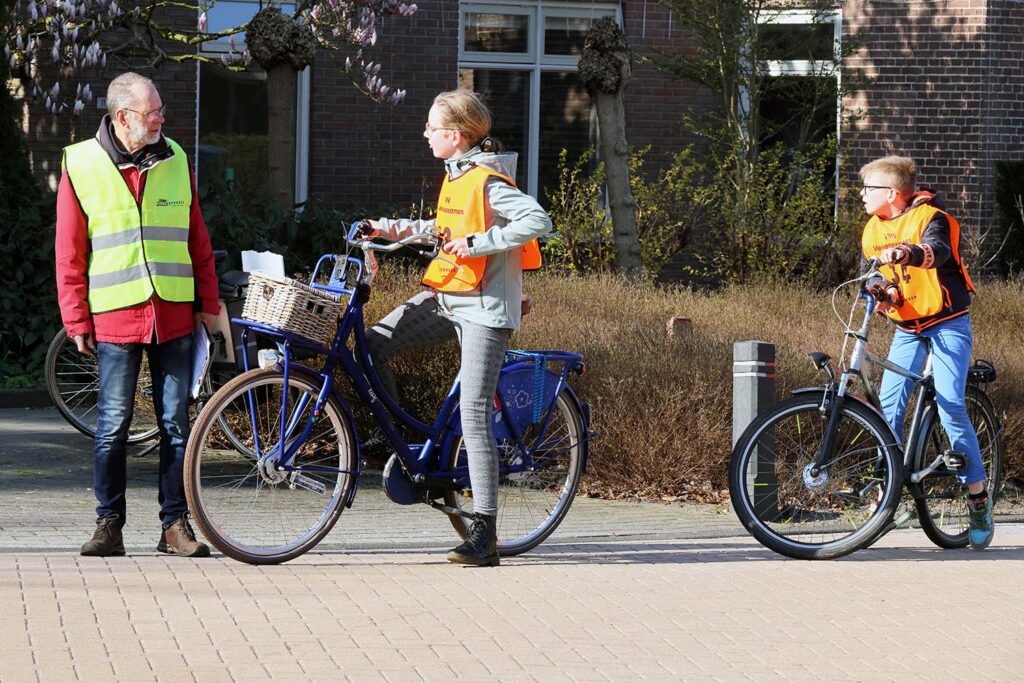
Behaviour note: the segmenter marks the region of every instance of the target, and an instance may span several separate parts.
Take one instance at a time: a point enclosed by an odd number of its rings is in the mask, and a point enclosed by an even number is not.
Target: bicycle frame
[[[868,331],[872,316],[876,310],[874,299],[862,293],[853,302],[850,316],[851,320],[861,299],[866,301],[863,319],[859,328],[855,330],[848,326],[844,333],[847,342],[852,339],[854,344],[845,368],[837,383],[827,356],[811,354],[818,357],[817,365],[825,371],[829,378],[829,383],[826,387],[823,409],[831,408],[821,450],[810,471],[811,476],[817,476],[823,470],[827,469],[832,452],[842,403],[846,400],[862,400],[848,393],[851,382],[859,379],[868,400],[863,402],[884,418],[878,394],[864,373],[864,362],[881,367],[914,382],[915,405],[905,443],[890,427],[893,443],[903,454],[904,471],[909,467],[913,447],[917,442],[925,412],[934,395],[934,382],[931,370],[931,356],[929,351],[922,374],[917,374],[870,351],[867,347]],[[929,344],[928,340],[921,338],[921,343]]]
[[[334,385],[334,370],[340,365],[359,397],[367,406],[413,482],[456,488],[469,487],[468,468],[460,467],[455,471],[439,471],[435,465],[438,454],[461,434],[461,426],[453,416],[458,407],[460,385],[456,377],[433,424],[426,424],[403,409],[387,391],[372,366],[366,340],[364,305],[369,299],[373,265],[367,270],[360,260],[344,255],[326,255],[320,259],[312,277],[313,287],[349,298],[329,349],[286,331],[244,319],[232,319],[242,327],[243,345],[250,331],[276,339],[282,348],[283,389],[280,422],[281,446],[255,444],[254,450],[261,467],[273,466],[278,472],[321,471],[338,471],[327,467],[291,465],[299,448],[305,442],[326,402],[332,399],[348,407]],[[543,352],[545,359],[563,363],[549,404],[544,406],[542,428],[531,447],[537,446],[550,418],[556,396],[570,389],[567,382],[569,372],[583,365],[579,355],[565,352]],[[310,395],[303,395],[289,412],[287,390],[290,376],[297,371],[318,379],[321,386],[308,418],[298,434],[300,417],[309,406]],[[524,443],[504,402],[498,401],[502,419],[526,466],[532,465],[529,446]],[[327,356],[323,366],[316,370],[293,360],[292,347],[311,350]],[[318,273],[327,260],[335,262],[327,285],[315,285]],[[422,444],[408,444],[399,428],[405,427],[426,438]],[[250,392],[247,400],[254,436],[258,433],[254,400]],[[504,365],[502,373],[536,365],[520,362]],[[345,275],[351,267],[355,272],[356,285],[348,286]],[[347,342],[351,337],[355,354],[350,353]],[[357,463],[361,462],[356,438]]]

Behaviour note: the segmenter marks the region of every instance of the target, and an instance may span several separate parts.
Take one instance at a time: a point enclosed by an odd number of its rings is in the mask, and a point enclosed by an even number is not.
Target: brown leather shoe
[[[121,556],[125,555],[122,532],[117,525],[119,515],[113,514],[108,516],[96,519],[97,526],[92,539],[81,545],[80,554],[84,556],[98,556],[102,557],[113,556]]]
[[[184,516],[174,521],[170,526],[164,529],[156,550],[160,552],[187,557],[207,557],[211,554],[207,545],[197,541],[195,534],[187,520]]]

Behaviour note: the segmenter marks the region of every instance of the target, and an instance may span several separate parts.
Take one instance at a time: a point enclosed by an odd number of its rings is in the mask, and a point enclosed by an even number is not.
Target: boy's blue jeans
[[[94,489],[98,504],[96,509],[97,517],[104,517],[115,513],[119,515],[118,525],[123,526],[126,519],[126,473],[127,437],[132,418],[137,383],[143,353],[147,352],[152,381],[153,401],[160,434],[159,461],[159,489],[160,519],[165,526],[184,515],[187,509],[183,480],[183,464],[185,447],[189,433],[188,413],[192,355],[192,335],[187,335],[159,344],[120,344],[100,342],[97,346],[99,377],[98,416],[94,446]]]
[[[972,333],[969,315],[964,315],[926,329],[919,333],[913,333],[897,328],[888,356],[889,360],[916,373],[922,372],[927,353],[926,345],[919,340],[923,337],[930,340],[932,349],[932,366],[938,411],[941,423],[950,440],[952,449],[966,454],[968,461],[967,469],[960,476],[962,483],[969,484],[986,480],[977,436],[965,409],[964,396],[972,348]],[[902,441],[904,419],[907,404],[914,386],[912,382],[887,370],[883,375],[879,393],[880,403],[887,421]]]

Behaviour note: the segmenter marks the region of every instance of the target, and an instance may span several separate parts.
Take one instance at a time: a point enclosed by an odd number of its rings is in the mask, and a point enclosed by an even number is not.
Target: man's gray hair
[[[136,95],[134,91],[139,84],[145,84],[155,89],[155,85],[151,79],[134,72],[126,72],[114,78],[108,86],[107,95],[107,110],[112,120],[118,110],[132,108],[135,104]]]

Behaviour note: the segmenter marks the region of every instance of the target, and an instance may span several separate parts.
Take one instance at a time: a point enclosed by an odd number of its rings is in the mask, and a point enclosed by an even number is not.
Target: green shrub
[[[201,143],[225,150],[218,158],[217,168],[211,170],[215,176],[222,178],[229,167],[233,178],[232,185],[243,207],[260,206],[269,194],[268,175],[269,140],[267,135],[210,133],[203,136]]]
[[[698,501],[720,501],[726,496],[728,460],[731,448],[732,345],[737,340],[762,339],[777,344],[777,396],[784,397],[791,388],[823,383],[823,377],[807,359],[806,352],[819,349],[838,359],[842,342],[842,327],[832,311],[828,295],[794,283],[731,285],[713,293],[629,283],[612,275],[567,275],[544,271],[527,275],[525,286],[537,303],[511,341],[514,348],[564,348],[585,354],[589,372],[571,381],[582,399],[592,403],[597,438],[592,442],[590,468],[583,487],[586,492],[610,497],[651,498],[678,496]],[[992,360],[999,369],[999,379],[989,390],[1006,421],[1003,436],[1007,477],[1024,476],[1024,415],[1010,409],[1024,400],[1024,362],[1019,353],[1019,330],[1024,329],[1024,281],[982,283],[973,311],[976,357]],[[399,359],[393,366],[402,396],[422,418],[434,415],[458,367],[455,345]],[[366,315],[370,324],[417,290],[419,271],[394,268],[385,261]],[[873,324],[871,349],[885,354],[893,327],[880,319]],[[666,321],[674,315],[692,319],[692,332],[680,338],[666,335]],[[849,300],[842,299],[838,307],[844,313]]]
[[[571,162],[563,148],[559,157],[557,188],[547,194],[554,231],[547,239],[544,248],[545,261],[556,269],[576,273],[612,271],[614,259],[611,219],[604,206],[604,188],[605,173],[603,163],[594,164],[594,150],[588,150]],[[636,219],[644,267],[651,277],[656,276],[667,261],[683,247],[699,212],[692,198],[700,168],[692,161],[689,149],[679,153],[670,165],[652,176],[644,169],[649,146],[630,153],[630,176],[632,192],[636,203]]]

